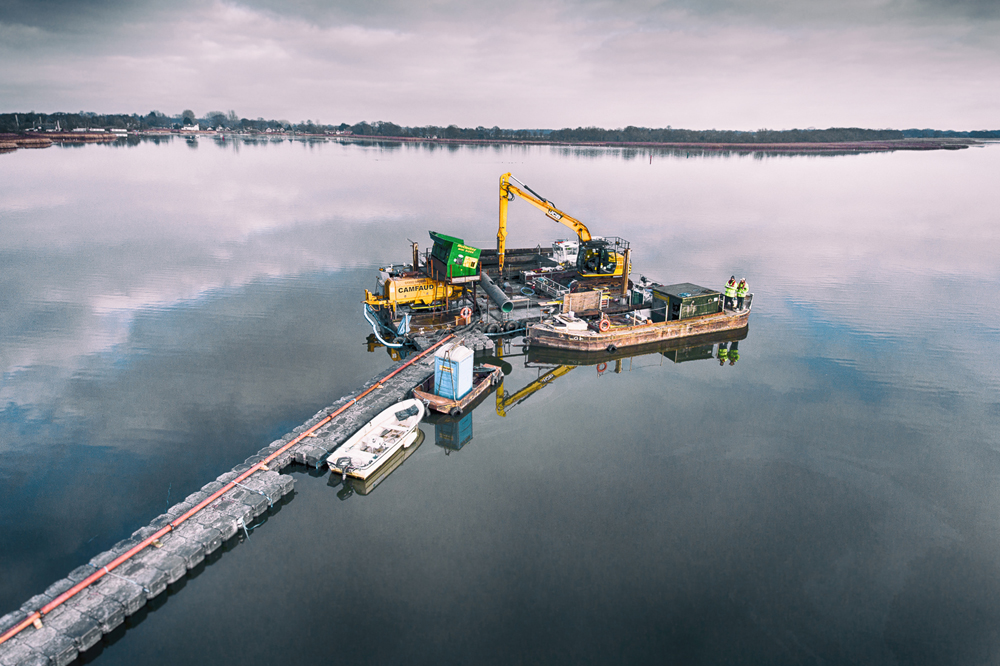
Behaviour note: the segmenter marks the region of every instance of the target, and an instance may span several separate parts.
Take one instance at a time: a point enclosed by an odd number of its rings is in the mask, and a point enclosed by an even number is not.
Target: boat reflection
[[[473,439],[473,413],[496,390],[494,402],[496,413],[501,417],[507,417],[511,410],[561,377],[581,366],[594,366],[599,376],[609,371],[619,374],[631,370],[634,359],[653,355],[677,364],[693,361],[719,360],[720,365],[735,365],[739,358],[739,343],[748,337],[749,327],[736,330],[716,332],[707,335],[625,348],[612,351],[578,352],[548,348],[527,348],[521,352],[515,352],[516,344],[510,339],[499,339],[493,355],[476,352],[476,364],[488,363],[502,368],[503,379],[497,387],[486,392],[467,407],[462,415],[456,417],[429,410],[423,422],[434,425],[435,445],[443,449],[446,455],[459,451]],[[535,378],[511,393],[505,387],[506,377],[514,373],[514,363],[518,364],[518,376],[525,370],[537,373]],[[368,484],[357,480],[347,479],[354,491],[364,495],[397,466],[401,461],[387,464],[386,473]],[[368,342],[370,352],[381,346],[371,335]],[[346,486],[337,494],[344,499],[353,491]],[[332,475],[330,482],[331,486],[339,485],[339,475]],[[389,354],[398,354],[398,350],[390,349]],[[412,453],[413,446],[405,455]]]
[[[366,479],[347,477],[345,481],[339,473],[331,473],[328,480],[328,486],[332,487],[343,486],[337,493],[337,498],[343,501],[355,494],[364,496],[369,494],[393,472],[399,467],[418,449],[425,439],[425,435],[423,429],[418,428],[418,435],[414,442],[408,447],[400,449],[371,476]]]
[[[728,359],[731,366],[739,359],[738,343],[748,336],[748,327],[736,330],[716,332],[707,335],[626,348],[613,351],[578,352],[549,348],[528,348],[525,354],[504,354],[506,346],[500,345],[497,349],[497,355],[507,359],[523,355],[525,369],[534,369],[538,374],[537,378],[513,393],[508,392],[502,383],[497,389],[496,410],[499,416],[506,417],[512,408],[522,403],[532,395],[580,366],[596,366],[597,375],[602,375],[610,369],[618,374],[632,369],[632,362],[635,358],[652,355],[657,355],[675,363],[720,358],[723,365]]]
[[[612,352],[605,351],[579,352],[539,347],[527,349],[526,364],[536,364],[582,366],[607,364],[612,361],[622,361],[652,354],[660,354],[675,363],[679,363],[696,360],[707,360],[715,357],[719,346],[738,348],[738,343],[748,336],[749,327],[735,330],[717,332],[706,335],[618,349]]]

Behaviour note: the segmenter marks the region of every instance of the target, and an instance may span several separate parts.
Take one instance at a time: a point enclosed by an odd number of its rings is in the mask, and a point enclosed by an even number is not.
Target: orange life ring
[[[610,321],[607,319],[602,319],[599,324],[599,330],[602,332],[607,332],[610,328]]]
[[[597,372],[600,374],[606,371],[607,367],[607,362],[603,362],[597,365]]]
[[[472,312],[471,308],[467,306],[468,307],[464,307],[461,311],[460,314],[462,318],[467,318],[471,317],[472,313]]]

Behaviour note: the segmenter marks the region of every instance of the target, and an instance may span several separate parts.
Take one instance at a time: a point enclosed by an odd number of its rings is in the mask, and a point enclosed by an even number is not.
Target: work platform
[[[294,491],[294,478],[280,472],[295,462],[319,469],[328,455],[379,412],[409,396],[411,389],[433,375],[433,348],[453,336],[422,339],[423,353],[404,364],[365,383],[352,397],[344,397],[201,488],[105,552],[99,554],[24,603],[21,608],[0,616],[0,652],[0,666],[66,666],[150,602],[216,551]],[[479,332],[468,331],[466,343],[481,349],[489,340]],[[77,591],[79,585],[98,574],[100,579]],[[219,495],[194,514],[190,511],[215,495]],[[137,552],[123,562],[119,559],[141,546]],[[147,546],[143,543],[170,528]]]

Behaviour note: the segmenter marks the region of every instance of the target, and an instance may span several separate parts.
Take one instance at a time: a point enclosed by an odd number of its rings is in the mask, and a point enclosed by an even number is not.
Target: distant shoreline
[[[338,134],[313,134],[297,132],[255,133],[221,132],[209,130],[193,132],[179,132],[175,130],[144,130],[129,133],[128,137],[178,136],[183,137],[218,137],[230,140],[277,140],[289,139],[324,140],[348,143],[424,143],[443,145],[472,145],[476,146],[507,145],[530,146],[534,145],[599,148],[640,148],[695,152],[842,154],[875,152],[945,150],[959,150],[986,143],[982,140],[969,138],[913,138],[860,141],[746,143],[742,142],[656,142],[570,141],[510,139],[477,139]],[[0,152],[11,152],[19,148],[44,148],[56,143],[92,143],[109,142],[128,138],[121,134],[89,132],[48,132],[40,133],[0,134]]]
[[[354,135],[335,135],[326,137],[349,142],[379,142],[432,143],[450,145],[540,145],[581,147],[650,148],[723,152],[813,152],[817,153],[836,152],[870,152],[904,150],[958,150],[985,143],[979,139],[956,138],[925,138],[878,140],[873,141],[760,143],[684,142],[568,142],[545,140],[488,140]],[[296,136],[326,136],[297,134]]]

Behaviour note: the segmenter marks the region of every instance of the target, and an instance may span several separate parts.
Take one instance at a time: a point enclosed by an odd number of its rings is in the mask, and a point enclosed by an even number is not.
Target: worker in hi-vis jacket
[[[734,299],[736,295],[737,284],[735,276],[731,276],[730,281],[726,284],[724,292],[724,305],[725,309],[732,309],[734,304]]]
[[[742,277],[736,288],[735,294],[737,301],[737,310],[743,310],[745,298],[748,292],[748,286],[745,278]]]

